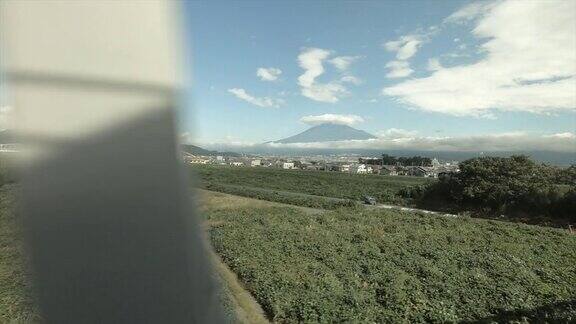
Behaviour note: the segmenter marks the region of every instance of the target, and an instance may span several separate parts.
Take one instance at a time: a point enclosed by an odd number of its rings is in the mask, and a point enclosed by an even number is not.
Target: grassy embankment
[[[34,306],[32,295],[32,290],[27,280],[23,261],[24,255],[22,248],[21,232],[16,218],[15,209],[17,186],[8,184],[0,187],[0,323],[30,323],[38,321],[37,311]]]

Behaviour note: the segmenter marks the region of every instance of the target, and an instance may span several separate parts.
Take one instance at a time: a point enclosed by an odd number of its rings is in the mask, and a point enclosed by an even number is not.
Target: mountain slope
[[[321,125],[314,126],[303,132],[293,136],[272,142],[285,144],[290,143],[300,143],[321,142],[332,141],[355,140],[362,140],[376,138],[375,136],[362,130],[359,130],[346,125],[330,124],[319,124]]]
[[[236,157],[241,156],[240,154],[233,152],[221,152],[208,150],[194,145],[187,144],[183,144],[181,147],[184,152],[194,155],[209,156],[215,156],[219,155],[226,156],[231,156]]]

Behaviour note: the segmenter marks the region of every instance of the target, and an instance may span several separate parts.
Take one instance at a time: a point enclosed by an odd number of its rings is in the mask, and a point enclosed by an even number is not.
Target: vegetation
[[[471,159],[460,163],[460,172],[451,175],[425,188],[419,187],[403,190],[402,195],[420,199],[422,204],[433,204],[463,210],[468,209],[480,211],[489,214],[497,214],[516,215],[531,218],[544,216],[554,219],[560,219],[576,223],[576,182],[570,183],[569,179],[574,171],[574,167],[565,170],[561,170],[541,164],[536,163],[525,156],[513,156],[508,158],[492,157],[484,157]],[[566,181],[564,185],[558,184],[559,176]]]
[[[416,156],[410,157],[397,157],[386,154],[382,154],[382,157],[379,159],[374,158],[372,159],[360,159],[360,163],[364,163],[374,165],[392,165],[413,166],[432,166],[432,160],[427,157]]]
[[[401,189],[409,186],[429,183],[429,179],[423,178],[399,176],[365,175],[333,172],[284,170],[267,168],[236,168],[224,166],[198,165],[192,168],[200,178],[200,185],[205,187],[220,188],[224,185],[228,186],[232,185],[247,188],[258,188],[279,191],[299,193],[318,196],[355,200],[361,200],[364,195],[374,196],[378,202],[384,203],[403,204],[405,200],[397,194]]]
[[[15,190],[14,185],[5,184],[0,187],[0,323],[30,323],[39,321],[38,314],[34,306],[32,295],[32,290],[26,278],[23,262],[24,255],[22,249],[21,234],[16,220],[14,211],[15,199]]]
[[[387,322],[530,321],[536,322],[551,321],[570,322],[576,320],[576,237],[560,230],[529,225],[470,218],[434,217],[390,210],[348,209],[312,214],[290,207],[243,207],[216,208],[205,211],[211,226],[211,239],[215,250],[244,283],[272,320],[282,322]]]
[[[571,165],[570,167],[566,168],[555,168],[554,173],[555,178],[555,182],[559,184],[572,185],[576,185],[576,165]]]
[[[217,191],[240,196],[264,200],[305,207],[326,209],[330,210],[345,207],[351,207],[360,204],[356,201],[345,199],[340,199],[318,196],[273,190],[243,186],[225,185],[214,183],[209,183],[204,187],[209,190]]]

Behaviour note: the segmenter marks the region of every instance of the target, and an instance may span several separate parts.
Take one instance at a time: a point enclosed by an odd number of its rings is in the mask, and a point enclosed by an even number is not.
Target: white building
[[[283,169],[295,169],[295,166],[293,162],[284,162],[282,166]]]
[[[186,161],[191,164],[208,164],[210,160],[206,158],[200,157],[196,157],[192,156],[187,158]]]
[[[251,161],[251,166],[254,167],[261,166],[262,164],[261,160],[259,159],[255,159]]]
[[[231,162],[230,165],[233,166],[239,167],[244,166],[244,163],[242,162]]]
[[[365,174],[370,173],[372,172],[372,168],[369,166],[364,165],[366,164],[358,164],[356,168],[355,173],[360,174]]]

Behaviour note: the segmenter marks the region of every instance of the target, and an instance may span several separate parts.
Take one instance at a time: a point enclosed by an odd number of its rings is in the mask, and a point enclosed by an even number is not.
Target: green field
[[[337,172],[287,170],[268,168],[237,168],[225,166],[195,165],[193,169],[200,179],[201,185],[208,187],[218,185],[229,185],[246,187],[247,189],[256,188],[291,192],[344,199],[359,200],[365,195],[374,196],[379,202],[401,204],[406,202],[397,194],[400,189],[415,185],[427,183],[432,180],[424,178],[401,176],[362,175]]]
[[[576,237],[560,230],[528,225],[468,218],[451,218],[383,210],[345,209],[314,214],[291,207],[244,206],[220,208],[216,204],[205,212],[212,226],[210,231],[212,243],[218,254],[239,277],[263,308],[271,320],[278,322],[423,322],[494,321],[503,322],[528,319],[532,322],[553,321],[568,322],[576,320]]]
[[[559,229],[463,217],[456,218],[380,209],[359,208],[347,200],[382,191],[392,194],[404,186],[422,183],[425,179],[418,178],[367,176],[332,173],[202,166],[198,168],[206,187],[231,191],[239,195],[251,195],[260,200],[204,191],[200,198],[201,209],[212,245],[222,261],[214,277],[224,283],[221,297],[228,315],[241,322],[261,322],[261,310],[272,322],[487,322],[576,322],[576,236]],[[38,319],[24,274],[20,235],[13,209],[18,186],[9,184],[0,187],[0,322],[30,322]]]

